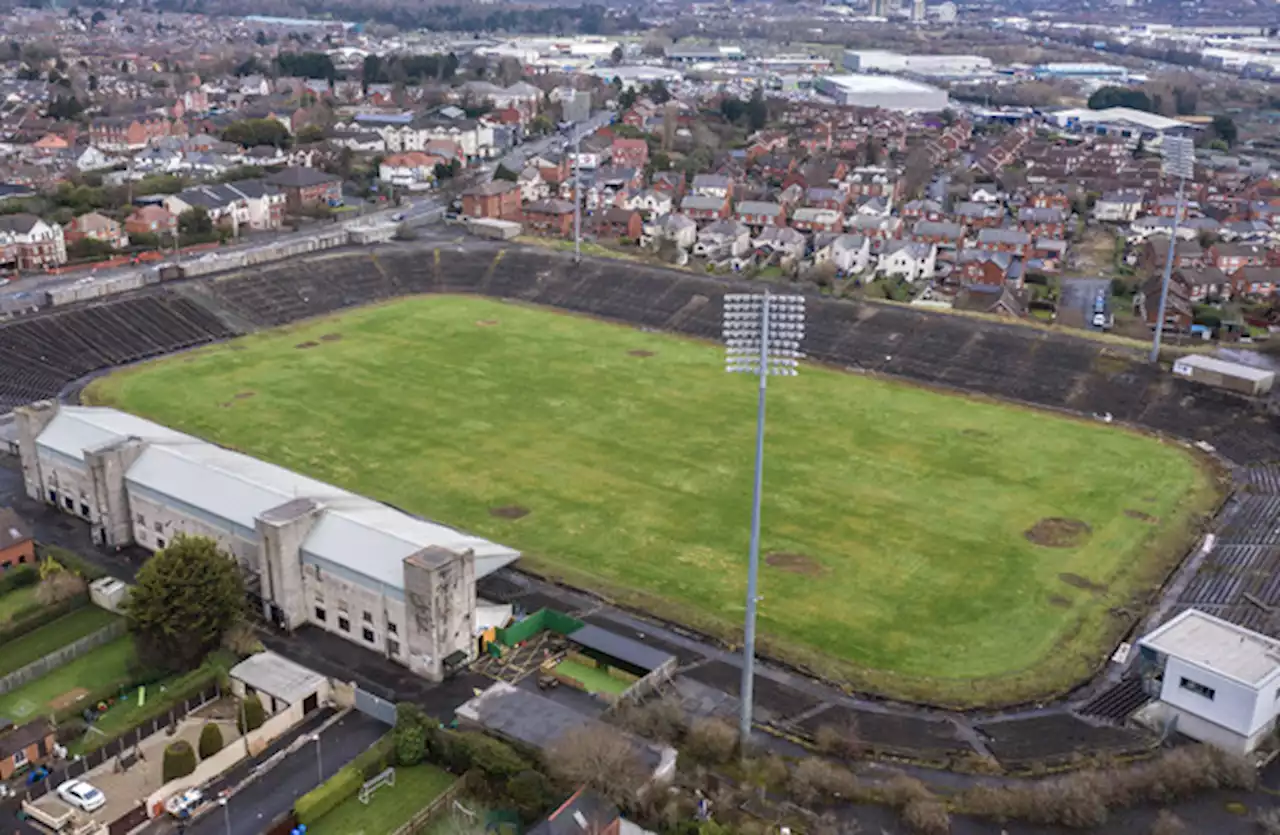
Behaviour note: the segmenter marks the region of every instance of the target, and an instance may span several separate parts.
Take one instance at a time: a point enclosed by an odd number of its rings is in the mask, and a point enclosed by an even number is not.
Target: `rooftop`
[[[1195,609],[1188,609],[1141,639],[1141,644],[1165,655],[1177,658],[1252,686],[1260,685],[1280,671],[1280,642]]]
[[[826,76],[826,81],[851,90],[856,90],[860,92],[893,93],[913,92],[918,93],[922,92],[935,93],[940,89],[926,84],[891,76],[887,76],[863,74],[843,74]]]
[[[239,680],[255,690],[265,693],[290,705],[300,702],[318,691],[325,681],[325,677],[282,656],[268,650],[251,656],[233,667],[229,673],[232,678]]]

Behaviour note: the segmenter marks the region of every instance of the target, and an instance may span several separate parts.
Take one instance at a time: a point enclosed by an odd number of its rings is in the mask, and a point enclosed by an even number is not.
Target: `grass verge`
[[[331,811],[308,826],[308,833],[315,835],[382,835],[394,832],[449,788],[458,778],[428,763],[396,768],[395,786],[386,786],[378,788],[366,806],[354,795],[348,797]]]

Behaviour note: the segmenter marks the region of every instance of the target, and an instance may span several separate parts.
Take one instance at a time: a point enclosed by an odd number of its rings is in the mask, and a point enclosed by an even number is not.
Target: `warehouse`
[[[181,534],[208,536],[241,564],[249,591],[260,600],[264,615],[286,630],[310,623],[407,666],[416,673],[437,681],[474,654],[475,581],[518,559],[517,551],[410,515],[380,503],[113,409],[63,406],[46,401],[15,409],[26,494],[87,521],[98,543],[118,547],[136,544],[155,552]]]
[[[846,50],[843,59],[843,68],[853,73],[880,73],[893,74],[900,73],[924,76],[947,77],[964,76],[988,72],[993,69],[992,59],[975,55],[912,55],[883,50]]]
[[[1264,396],[1271,390],[1275,377],[1275,372],[1204,355],[1189,355],[1176,360],[1173,366],[1173,374],[1208,385],[1233,391],[1250,396]]]
[[[887,76],[855,74],[821,77],[816,85],[818,91],[842,105],[903,111],[940,111],[949,107],[949,98],[944,90],[925,84]]]

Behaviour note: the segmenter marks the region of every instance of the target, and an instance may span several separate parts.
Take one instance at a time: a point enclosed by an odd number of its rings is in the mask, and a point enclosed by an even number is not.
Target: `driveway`
[[[1103,278],[1067,278],[1062,281],[1061,297],[1059,303],[1059,320],[1062,324],[1094,330],[1091,323],[1094,300],[1100,292],[1110,298],[1110,280]]]

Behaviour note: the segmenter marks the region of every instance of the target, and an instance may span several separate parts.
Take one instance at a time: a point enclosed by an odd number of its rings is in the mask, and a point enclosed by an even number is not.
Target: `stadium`
[[[187,348],[183,354],[109,375],[88,387],[84,401],[111,405],[521,550],[521,567],[732,643],[740,624],[750,478],[752,388],[722,373],[715,344],[724,284],[682,273],[588,261],[575,267],[547,252],[479,247],[334,255],[260,272],[154,288],[140,295],[21,320],[0,329],[3,393],[13,404],[51,395],[98,370]],[[771,402],[761,621],[764,649],[771,657],[878,696],[956,707],[989,707],[1060,696],[1090,677],[1137,622],[1219,503],[1221,486],[1206,456],[1169,436],[1205,441],[1237,463],[1275,460],[1280,444],[1270,417],[1237,399],[1162,376],[1122,350],[1033,329],[975,322],[895,308],[814,299],[807,348],[818,363],[775,387]],[[1275,596],[1242,583],[1228,595],[1191,585],[1178,600],[1259,629],[1249,595]]]

